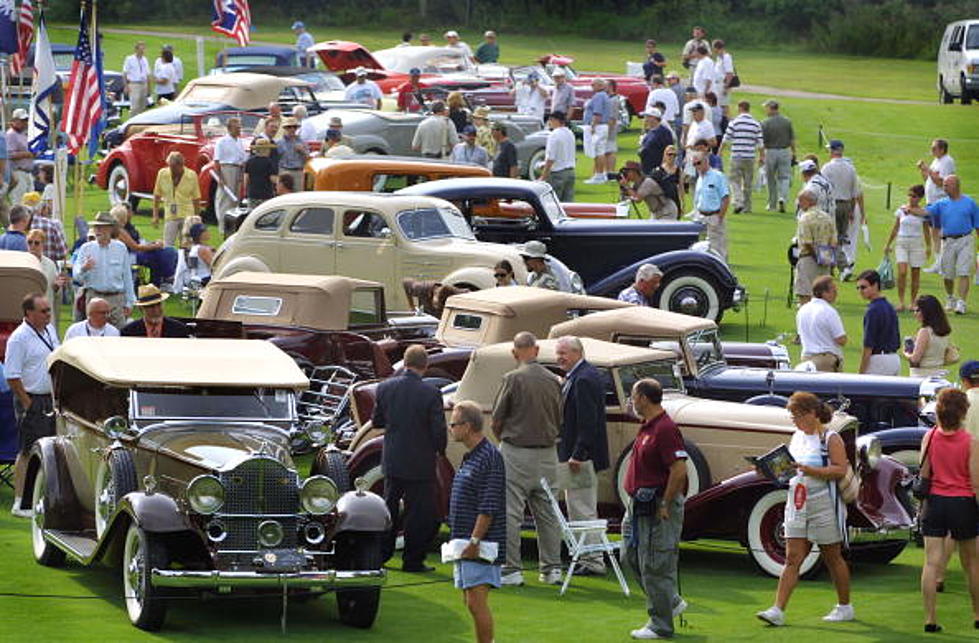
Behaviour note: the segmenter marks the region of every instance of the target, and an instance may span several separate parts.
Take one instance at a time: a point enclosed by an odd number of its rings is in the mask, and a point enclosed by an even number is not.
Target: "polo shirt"
[[[60,345],[54,325],[49,324],[43,331],[38,331],[24,320],[7,339],[4,367],[4,375],[7,380],[20,379],[27,393],[38,395],[50,394],[52,390],[51,381],[47,366],[47,356]]]
[[[185,168],[177,186],[174,186],[170,168],[166,167],[159,169],[157,174],[153,194],[163,201],[166,221],[186,218],[195,214],[194,201],[201,198],[200,190],[197,173],[189,168]],[[171,212],[171,205],[176,205],[176,212]]]
[[[551,93],[550,102],[550,112],[562,111],[569,118],[574,101],[574,92],[570,83],[566,82],[562,85],[555,84],[554,88]]]
[[[692,84],[697,91],[698,95],[703,96],[708,90],[708,83],[712,82],[714,77],[714,63],[710,58],[704,57],[698,63],[693,75]],[[710,90],[716,90],[712,86]]]
[[[814,296],[810,301],[800,307],[797,313],[796,320],[797,331],[800,337],[803,355],[813,355],[821,353],[830,353],[843,357],[843,349],[834,340],[846,334],[839,312],[829,302]]]
[[[315,45],[315,41],[313,35],[307,31],[303,31],[297,36],[296,46],[299,51],[305,54],[307,49]]]
[[[721,208],[723,199],[729,195],[729,190],[726,176],[721,171],[710,169],[702,175],[699,175],[696,183],[694,205],[699,212],[718,212]]]
[[[510,172],[511,168],[518,165],[518,158],[516,146],[508,138],[501,141],[498,146],[498,151],[492,166],[493,175],[497,177],[510,177]]]
[[[241,137],[235,138],[228,134],[220,138],[215,145],[214,160],[221,164],[236,165],[240,165],[244,164],[248,157],[243,145]]]
[[[283,136],[277,145],[278,157],[278,165],[280,170],[302,170],[308,157],[308,153],[307,149],[298,136]]]
[[[682,436],[677,426],[665,411],[659,415],[643,423],[632,446],[631,458],[624,482],[625,491],[632,497],[639,488],[656,488],[664,491],[669,475],[669,469],[674,462],[688,458]]]
[[[789,148],[794,140],[794,131],[790,119],[779,114],[765,118],[762,124],[763,141],[765,149],[780,149]]]
[[[971,197],[963,194],[957,199],[953,200],[947,196],[925,208],[930,216],[930,224],[934,227],[940,229],[942,236],[954,236],[968,234],[979,227],[979,208]]]
[[[585,125],[591,125],[594,117],[598,117],[598,124],[606,124],[610,117],[610,102],[609,97],[605,91],[599,91],[594,93],[590,99],[585,103],[585,107],[583,121]]]
[[[131,83],[145,83],[149,75],[149,66],[148,59],[144,56],[138,57],[134,54],[130,54],[125,58],[122,71],[126,80]]]
[[[620,292],[616,300],[643,306],[651,306],[650,301],[640,292],[636,289],[634,285],[631,285]]]
[[[66,331],[64,338],[65,342],[74,337],[116,337],[120,336],[120,331],[110,323],[106,323],[102,328],[98,329],[91,326],[87,320],[82,320],[71,325]]]
[[[506,534],[506,500],[504,460],[499,450],[484,437],[475,447],[463,456],[462,461],[453,479],[450,500],[448,522],[451,539],[470,539],[479,514],[492,516],[492,520],[482,540],[499,544],[498,556],[494,563],[501,565],[505,558]]]
[[[820,173],[832,184],[834,199],[847,201],[855,198],[861,194],[861,189],[855,168],[850,160],[839,157],[835,157],[822,166]]]
[[[742,113],[730,121],[724,133],[724,139],[731,146],[731,159],[755,159],[758,148],[762,146],[762,132],[761,125],[750,113]]]
[[[576,160],[575,151],[576,144],[574,134],[566,127],[562,126],[554,129],[549,133],[545,149],[545,160],[552,160],[551,173],[569,169],[574,169]]]
[[[106,246],[102,246],[95,240],[86,242],[80,247],[73,265],[73,277],[86,288],[99,292],[110,293],[120,292],[125,295],[126,306],[131,307],[136,303],[132,278],[132,258],[126,246],[120,240],[112,239]],[[89,257],[94,258],[95,264],[91,269],[85,270],[83,266]]]
[[[27,252],[28,248],[25,232],[16,230],[8,230],[0,235],[0,250],[22,251]]]
[[[425,155],[438,156],[440,157],[457,143],[458,137],[454,124],[446,117],[433,114],[421,121],[416,129],[411,146]]]
[[[896,353],[900,344],[898,318],[895,310],[885,297],[881,296],[871,301],[868,305],[863,320],[864,334],[863,347],[872,349],[873,353]]]
[[[810,254],[814,253],[816,245],[831,245],[836,238],[837,234],[835,220],[826,212],[817,207],[813,207],[803,213],[797,221],[796,237],[800,250]]]
[[[475,58],[479,63],[494,63],[498,61],[500,53],[499,45],[495,43],[484,42],[476,49]]]
[[[558,436],[561,423],[561,407],[562,403],[561,384],[557,376],[535,361],[522,364],[504,375],[502,386],[497,396],[492,413],[492,421],[502,423],[501,440],[519,447],[548,447],[554,445]]]

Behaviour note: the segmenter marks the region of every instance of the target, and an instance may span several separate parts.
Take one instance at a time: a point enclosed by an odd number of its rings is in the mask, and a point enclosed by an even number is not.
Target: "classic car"
[[[211,74],[236,72],[248,69],[252,71],[259,67],[301,67],[299,50],[295,46],[275,45],[262,45],[260,46],[228,47],[218,52],[215,58],[215,65],[210,72]]]
[[[364,107],[362,103],[347,100],[345,94],[345,84],[336,74],[331,71],[306,67],[283,66],[257,66],[238,69],[236,73],[255,73],[280,77],[292,77],[309,83],[314,96],[320,101],[334,109],[344,108],[349,109],[356,109]],[[387,111],[397,111],[397,98],[385,97],[382,100],[382,110]]]
[[[8,106],[28,107],[30,101],[33,80],[35,44],[29,46],[27,57],[21,73],[7,77]],[[75,45],[59,43],[51,43],[51,49],[56,71],[60,84],[51,97],[53,102],[59,111],[64,99],[64,93],[67,88],[75,52]],[[122,75],[119,71],[103,70],[103,78],[107,100],[110,107],[108,116],[111,118],[117,116],[122,106],[127,106],[128,102],[123,96],[124,80]]]
[[[744,297],[744,291],[725,263],[711,253],[688,250],[697,240],[701,231],[701,224],[686,222],[615,220],[569,217],[550,186],[542,182],[500,178],[478,179],[459,178],[428,182],[399,190],[396,194],[433,196],[453,202],[461,211],[479,239],[503,243],[520,243],[535,239],[545,241],[549,252],[579,273],[589,294],[615,297],[625,287],[633,282],[639,264],[653,262],[664,272],[657,297],[657,306],[719,321],[726,309],[739,306]],[[524,218],[498,215],[503,207],[522,207],[527,214]],[[577,204],[584,211],[589,204]]]
[[[861,433],[873,433],[879,440],[884,452],[913,467],[917,467],[919,446],[922,438],[919,417],[926,404],[935,398],[940,390],[952,384],[940,378],[878,376],[852,373],[818,373],[732,364],[727,357],[727,344],[720,341],[717,325],[711,321],[644,307],[634,307],[616,312],[599,312],[565,321],[552,327],[550,336],[574,335],[673,351],[677,355],[686,390],[693,396],[761,405],[784,406],[792,393],[799,390],[815,393],[830,403],[844,408],[861,422]]]
[[[744,457],[760,455],[789,440],[795,428],[786,409],[695,398],[687,394],[675,368],[676,358],[672,352],[624,345],[583,338],[585,357],[605,375],[607,428],[611,468],[598,474],[599,513],[617,523],[623,514],[624,480],[639,422],[628,410],[628,396],[634,382],[647,377],[658,379],[665,391],[663,406],[681,430],[688,454],[684,538],[689,540],[701,538],[736,540],[746,546],[752,559],[763,572],[778,576],[784,561],[784,543],[780,535],[786,489],[750,470]],[[894,459],[880,454],[877,436],[858,435],[858,421],[851,416],[837,412],[829,426],[843,436],[856,473],[862,478],[859,500],[850,507],[851,551],[856,560],[863,554],[876,560],[888,561],[904,550],[912,521],[905,504],[907,500],[903,484],[908,470]],[[475,401],[488,416],[491,411],[504,374],[515,367],[511,342],[483,347],[474,352],[460,383],[443,388],[447,415],[457,400]],[[380,461],[383,444],[383,431],[373,428],[358,396],[353,410],[359,429],[351,445],[349,470],[374,490],[384,488]],[[541,340],[538,362],[560,374],[555,357],[556,340]],[[450,443],[445,455],[454,470],[460,463],[465,451],[459,443]],[[818,550],[803,564],[804,573],[818,563]],[[451,471],[441,471],[440,485],[451,481]]]
[[[502,259],[510,260],[518,280],[526,281],[526,270],[516,249],[504,245],[477,241],[457,209],[448,202],[433,198],[341,192],[306,192],[282,196],[266,201],[250,213],[236,233],[225,240],[214,258],[211,271],[216,279],[243,271],[354,275],[384,284],[387,304],[393,312],[411,311],[401,283],[404,278],[428,279],[471,290],[494,287],[493,266]],[[577,282],[577,276],[559,261],[551,257],[550,263],[560,279],[570,290]]]
[[[22,299],[31,292],[45,293],[47,289],[47,279],[37,258],[26,252],[6,250],[0,250],[0,296],[0,347],[0,362],[4,361],[7,338],[23,322]]]
[[[239,591],[264,591],[282,601],[285,591],[336,591],[339,616],[344,623],[368,628],[376,618],[384,576],[380,535],[390,527],[390,516],[381,498],[365,490],[347,491],[347,476],[336,457],[325,456],[310,476],[302,481],[288,451],[290,432],[296,421],[296,396],[309,382],[290,358],[267,341],[79,337],[57,348],[49,358],[56,412],[56,436],[41,438],[30,451],[22,509],[32,509],[31,541],[37,563],[58,568],[70,558],[86,566],[101,561],[121,566],[122,594],[130,622],[147,631],[161,628],[174,591],[219,595]]]

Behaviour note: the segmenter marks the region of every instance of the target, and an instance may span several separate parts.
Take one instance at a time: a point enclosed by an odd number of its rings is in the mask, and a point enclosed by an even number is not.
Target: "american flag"
[[[99,71],[96,65],[89,33],[91,17],[91,6],[89,0],[83,0],[78,42],[75,51],[63,108],[63,118],[61,128],[68,136],[68,152],[76,155],[86,141],[93,127],[101,117],[103,109]]]
[[[247,0],[214,0],[213,20],[211,24],[212,30],[237,40],[239,46],[245,46],[249,44],[251,22],[250,9]]]
[[[24,67],[30,45],[34,35],[33,20],[33,8],[31,0],[22,0],[18,16],[17,36],[18,38],[18,51],[11,56],[10,61],[11,71],[13,75],[19,75]]]

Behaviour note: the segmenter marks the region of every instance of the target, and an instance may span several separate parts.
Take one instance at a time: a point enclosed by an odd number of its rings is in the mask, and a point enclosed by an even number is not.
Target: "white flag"
[[[33,81],[29,116],[28,143],[30,151],[36,155],[48,149],[53,117],[53,106],[52,97],[59,84],[54,61],[43,17],[39,21],[35,51]]]

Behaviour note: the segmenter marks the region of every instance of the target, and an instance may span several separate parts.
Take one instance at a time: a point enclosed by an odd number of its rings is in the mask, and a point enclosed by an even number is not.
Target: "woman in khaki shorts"
[[[907,209],[912,208],[919,208],[921,200],[924,196],[924,188],[921,184],[908,187],[907,202],[895,211],[895,220],[887,243],[884,249],[884,255],[888,254],[893,246],[895,250],[895,261],[897,265],[897,284],[899,303],[896,310],[900,312],[906,311],[905,298],[908,272],[910,267],[911,278],[910,299],[913,303],[918,297],[921,268],[930,257],[930,244],[925,241],[930,237],[930,227],[926,218],[912,214]]]
[[[799,567],[809,554],[813,544],[818,545],[837,591],[838,603],[822,620],[832,622],[854,620],[854,611],[850,601],[850,580],[848,567],[842,555],[842,536],[841,522],[845,521],[845,511],[840,511],[835,482],[844,476],[848,462],[842,438],[825,427],[832,417],[832,409],[812,393],[796,392],[790,398],[787,407],[797,428],[788,447],[799,471],[790,483],[785,512],[786,564],[780,577],[774,606],[755,614],[759,619],[773,626],[785,625],[784,610],[799,579]]]

